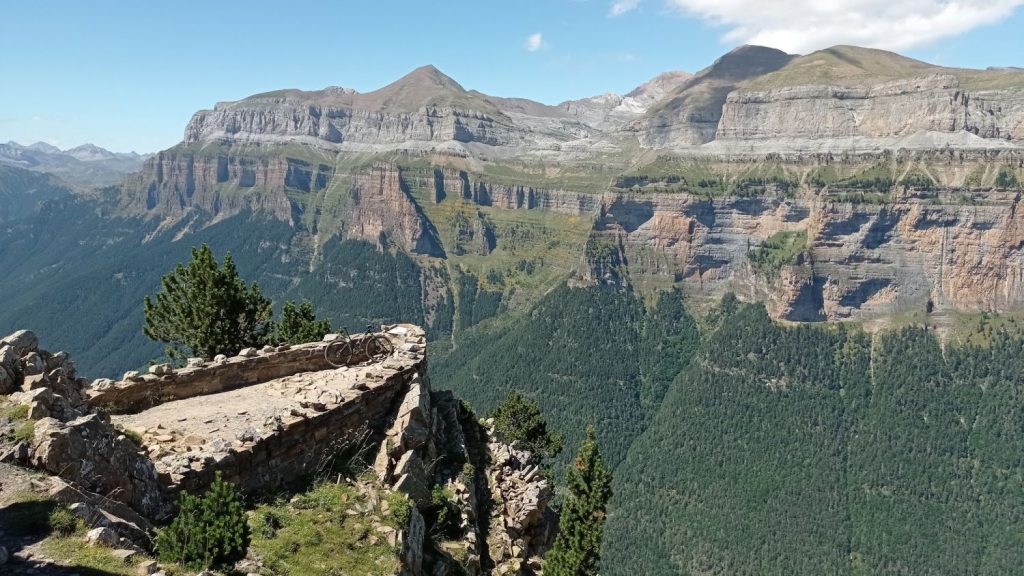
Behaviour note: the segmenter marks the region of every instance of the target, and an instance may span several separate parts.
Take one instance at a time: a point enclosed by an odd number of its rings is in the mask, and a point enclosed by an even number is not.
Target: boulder
[[[258,355],[258,352],[256,348],[249,347],[241,350],[238,354],[238,356],[245,357],[254,357]]]
[[[38,338],[33,332],[26,330],[20,330],[0,340],[0,344],[11,346],[19,357],[23,356],[29,353],[38,351]]]
[[[9,394],[15,391],[20,385],[20,377],[21,375],[19,358],[12,346],[6,345],[0,345],[0,394]]]
[[[153,560],[145,560],[147,561],[140,562],[137,567],[137,573],[143,576],[149,576],[157,573],[159,569],[157,562]]]
[[[398,478],[393,487],[394,490],[405,494],[413,501],[417,508],[424,509],[431,505],[431,491],[427,484],[412,474],[407,474]]]
[[[46,370],[46,363],[38,352],[30,352],[22,356],[21,361],[24,374],[28,375],[41,374]]]
[[[5,366],[0,365],[0,395],[4,395],[14,393],[18,388],[18,384],[13,373]]]
[[[192,357],[187,359],[187,367],[192,368],[196,368],[204,366],[206,362],[204,358],[196,357]]]
[[[88,531],[85,538],[88,543],[96,545],[102,545],[112,547],[117,545],[120,539],[117,533],[112,529],[104,527],[99,527]]]

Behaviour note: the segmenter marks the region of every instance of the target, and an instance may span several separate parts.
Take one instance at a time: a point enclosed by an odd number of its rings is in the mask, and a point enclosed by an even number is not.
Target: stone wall
[[[231,358],[220,356],[211,361],[199,358],[190,359],[187,368],[173,369],[165,364],[151,366],[149,374],[127,372],[121,381],[102,379],[94,380],[86,392],[88,404],[115,409],[120,412],[134,412],[170,401],[217,393],[300,373],[327,370],[334,368],[326,359],[325,350],[331,341],[322,341],[291,346],[266,347],[260,350],[250,348]],[[350,366],[367,360],[364,349],[367,336],[360,334],[351,337],[351,350],[355,351],[346,361]]]

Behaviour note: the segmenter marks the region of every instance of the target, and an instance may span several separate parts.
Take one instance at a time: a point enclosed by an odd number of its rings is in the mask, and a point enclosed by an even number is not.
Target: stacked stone
[[[553,493],[551,483],[543,476],[539,465],[531,453],[502,442],[492,427],[487,435],[494,440],[488,446],[492,464],[487,473],[489,486],[496,502],[492,514],[488,540],[488,549],[494,565],[493,574],[500,575],[504,574],[530,576],[541,573],[543,568],[541,557],[552,543],[557,525],[557,518],[548,505]]]

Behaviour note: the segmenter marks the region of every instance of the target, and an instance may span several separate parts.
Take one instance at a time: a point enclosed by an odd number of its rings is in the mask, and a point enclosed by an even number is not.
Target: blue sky
[[[663,70],[697,71],[734,46],[753,41],[801,53],[839,43],[877,46],[943,65],[973,67],[1023,65],[1024,0],[625,0],[411,1],[340,2],[288,0],[138,2],[34,0],[2,3],[0,30],[4,48],[0,61],[0,141],[46,141],[65,148],[89,141],[117,151],[156,151],[177,143],[192,112],[218,102],[285,87],[316,89],[335,84],[369,92],[424,64],[432,63],[466,87],[494,95],[526,97],[551,104],[610,91],[624,93]]]

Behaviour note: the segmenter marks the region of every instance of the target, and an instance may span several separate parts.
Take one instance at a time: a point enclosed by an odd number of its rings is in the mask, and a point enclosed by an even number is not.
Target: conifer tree
[[[520,447],[530,451],[542,462],[548,462],[562,452],[563,442],[561,435],[549,431],[538,403],[534,400],[525,398],[518,391],[511,391],[505,399],[489,416],[495,420],[495,427],[506,442],[516,442]]]
[[[311,301],[305,300],[298,304],[292,301],[286,302],[283,307],[281,319],[277,326],[276,333],[276,341],[285,344],[299,344],[309,342],[319,341],[332,330],[331,323],[328,319],[319,320],[315,317]]]
[[[258,284],[248,285],[239,277],[230,253],[225,255],[223,264],[219,267],[211,249],[206,244],[192,250],[192,260],[186,265],[178,264],[174,270],[163,277],[161,290],[154,300],[146,296],[144,334],[153,340],[167,343],[167,354],[173,358],[188,354],[210,358],[219,354],[231,355],[246,347],[264,345],[271,328],[271,302],[261,294]]]
[[[178,516],[166,529],[157,532],[156,547],[159,557],[165,561],[178,563],[194,570],[210,568],[231,567],[236,561],[245,557],[250,541],[250,531],[238,488],[233,484],[222,480],[220,472],[216,473],[215,479],[204,495],[198,497],[186,493],[182,494]]]
[[[593,427],[591,425],[581,446],[575,462],[568,470],[567,479],[569,493],[561,510],[560,529],[553,548],[547,555],[544,572],[548,576],[597,576],[601,544],[606,516],[606,505],[611,496],[611,476],[603,463]]]

